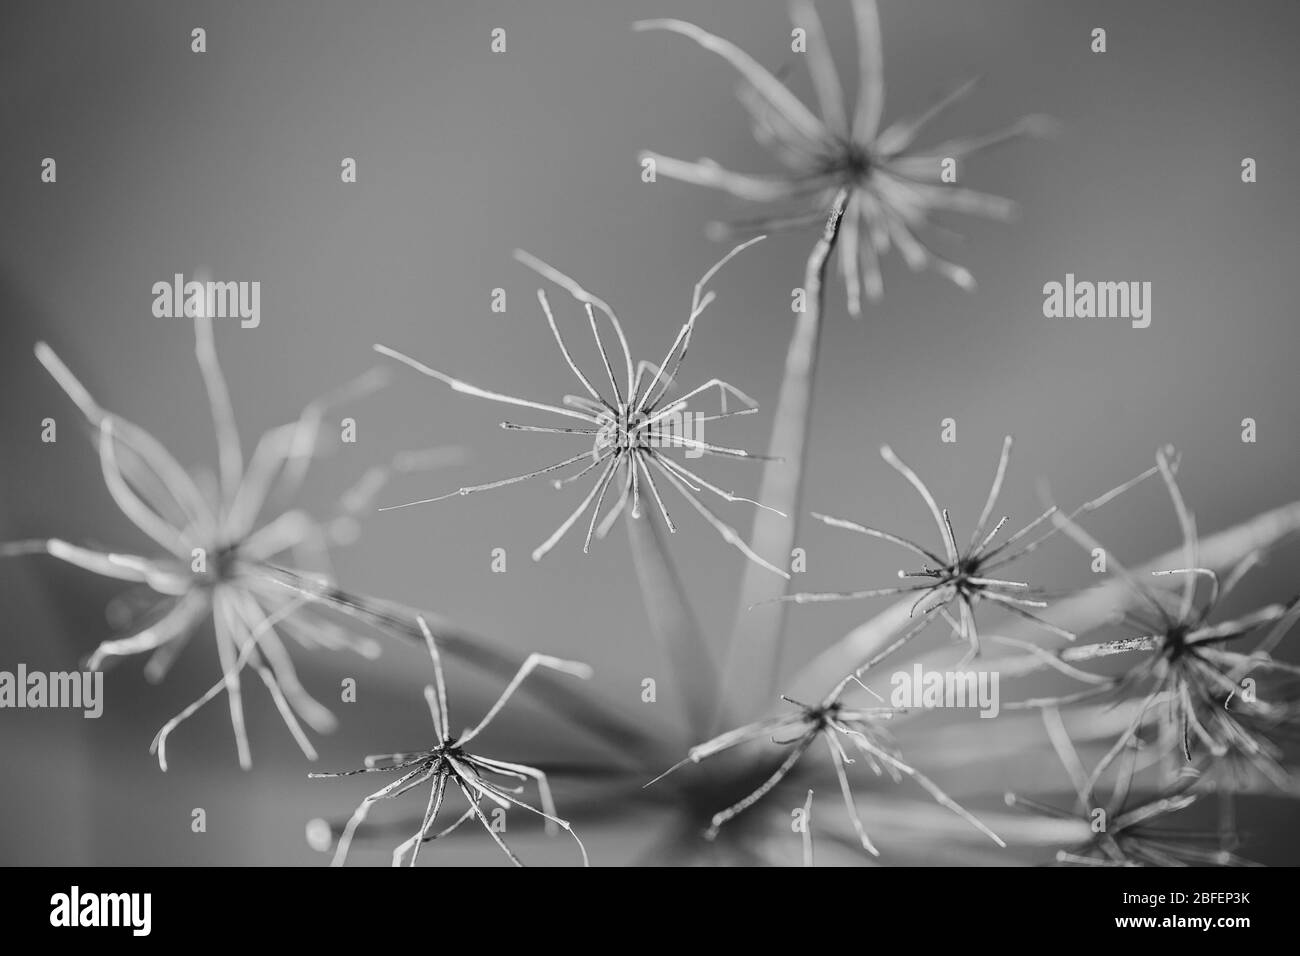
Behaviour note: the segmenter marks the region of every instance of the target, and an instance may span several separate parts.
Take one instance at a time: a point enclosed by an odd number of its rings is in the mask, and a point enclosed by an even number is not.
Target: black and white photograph
[[[10,0],[0,7],[0,750],[0,866],[69,869],[35,923],[149,934],[146,900],[110,907],[102,868],[923,867],[971,894],[970,868],[1052,869],[1023,882],[1078,893],[1103,869],[1270,868],[1300,865],[1300,506],[1296,304],[1300,7],[1287,0],[376,0]],[[1247,884],[1210,874],[1167,880],[1163,898],[1099,890],[1087,906],[1101,927],[1172,925],[1234,940],[1253,923]]]

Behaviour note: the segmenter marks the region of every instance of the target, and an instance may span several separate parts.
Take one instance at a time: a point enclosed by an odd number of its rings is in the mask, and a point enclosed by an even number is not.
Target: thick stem
[[[668,661],[673,683],[666,698],[675,712],[685,711],[692,743],[705,739],[714,712],[717,688],[716,669],[680,577],[668,553],[664,536],[667,531],[658,514],[646,506],[636,518],[629,508],[626,521],[636,570],[651,628]]]
[[[766,510],[757,511],[750,543],[756,552],[778,566],[788,566],[799,523],[805,459],[808,446],[824,299],[824,286],[830,255],[836,243],[849,193],[845,188],[837,194],[822,235],[808,258],[805,274],[805,311],[798,316],[788,351],[768,454],[778,459],[765,466],[758,501],[789,516],[785,518]],[[770,705],[779,666],[786,605],[772,601],[784,594],[786,581],[749,562],[745,568],[738,607],[723,674],[724,682],[721,697],[742,720]]]

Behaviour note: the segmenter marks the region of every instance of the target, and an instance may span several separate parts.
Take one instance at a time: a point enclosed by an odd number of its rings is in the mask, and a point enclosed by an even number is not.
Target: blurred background
[[[631,32],[633,19],[679,15],[730,38],[811,98],[783,4],[737,0],[600,0],[538,3],[6,2],[0,12],[0,541],[53,536],[136,551],[148,544],[111,503],[75,409],[31,355],[34,341],[48,340],[104,406],[148,428],[186,464],[212,468],[216,452],[187,320],[153,317],[151,286],[179,272],[262,283],[260,328],[217,321],[217,341],[247,449],[264,429],[291,420],[305,403],[375,364],[377,340],[482,386],[552,401],[573,388],[533,297],[540,281],[510,257],[521,246],[574,276],[620,312],[635,351],[657,361],[686,316],[692,283],[725,250],[704,237],[705,221],[748,213],[719,194],[668,180],[640,182],[639,148],[761,173],[772,163],[752,141],[729,66],[681,37]],[[982,76],[977,92],[934,127],[933,140],[994,129],[1030,112],[1062,121],[1056,140],[1021,143],[970,160],[963,181],[1022,203],[1019,223],[951,220],[965,240],[941,249],[976,274],[974,295],[889,260],[884,302],[849,320],[839,282],[830,291],[805,504],[929,541],[934,529],[919,500],[876,453],[888,441],[959,516],[981,507],[1004,433],[1018,440],[1002,503],[1021,524],[1037,513],[1041,477],[1061,502],[1081,502],[1147,467],[1166,441],[1183,452],[1182,487],[1206,534],[1297,498],[1295,224],[1300,194],[1295,114],[1297,6],[1289,2],[1069,3],[1038,0],[882,0],[887,120],[920,109],[964,78]],[[246,693],[255,769],[239,771],[224,700],[205,709],[171,738],[172,769],[163,775],[146,747],[160,725],[210,685],[218,672],[212,641],[197,637],[162,686],[146,684],[134,659],[110,669],[101,720],[70,711],[0,711],[0,863],[322,864],[303,836],[308,819],[346,815],[364,785],[314,780],[263,692]],[[437,610],[508,645],[591,662],[598,690],[649,726],[675,719],[640,700],[641,679],[667,676],[646,622],[621,526],[585,559],[575,537],[538,565],[528,557],[577,501],[542,482],[368,518],[359,542],[334,556],[346,587]],[[349,406],[360,441],[335,447],[314,466],[305,501],[322,513],[367,467],[403,449],[454,444],[472,452],[465,465],[391,485],[383,504],[430,496],[558,461],[566,447],[549,436],[501,432],[502,409],[403,373],[383,392]],[[811,232],[773,237],[728,265],[692,345],[683,382],[722,377],[773,406]],[[48,558],[30,556],[0,566],[0,668],[72,669],[111,632],[103,611],[119,586]],[[296,655],[305,685],[329,703],[345,676],[359,680],[358,702],[336,705],[342,728],[319,742],[322,769],[357,766],[360,754],[404,748],[427,733],[422,653],[394,643],[374,665],[344,654]],[[720,648],[729,632],[743,560],[701,523],[687,520],[671,545],[703,626]],[[809,566],[802,587],[821,590],[888,584],[900,556],[883,544],[818,526],[800,531]],[[1084,279],[1153,283],[1153,323],[1044,319],[1041,287],[1070,273]],[[1143,560],[1178,544],[1176,520],[1163,489],[1151,483],[1097,516],[1090,527],[1121,559]],[[883,605],[843,604],[793,610],[782,669],[788,674]],[[1246,807],[1256,859],[1296,862],[1293,804],[1260,798]],[[566,741],[525,703],[491,738],[512,759],[565,750]],[[1233,599],[1238,611],[1295,592],[1294,548],[1258,571]],[[653,830],[615,821],[587,838],[601,862],[633,860],[654,838]],[[1086,555],[1061,541],[1043,551],[1036,579],[1060,587],[1087,583]],[[856,54],[847,3],[818,3],[843,80],[854,83]],[[452,691],[469,721],[500,684],[458,668]],[[770,421],[764,412],[726,425],[726,444],[763,450]],[[757,465],[716,459],[709,476],[743,494],[758,488]],[[485,840],[449,841],[444,861],[501,863]],[[575,343],[582,313],[553,295]],[[747,530],[748,506],[721,504],[722,515]],[[358,860],[385,861],[395,838],[359,852]],[[958,443],[939,443],[940,420],[957,419]],[[1091,29],[1107,29],[1108,53],[1089,52]],[[41,420],[57,419],[59,442],[41,444]],[[208,833],[190,833],[192,808],[206,808]],[[1258,183],[1241,183],[1240,161],[1257,159]],[[57,184],[39,181],[44,157],[57,159]],[[207,53],[190,52],[192,28],[206,28]],[[343,158],[356,158],[358,182],[340,183]],[[492,548],[506,549],[508,573],[491,573]],[[1258,443],[1241,443],[1244,417],[1258,421]],[[492,29],[506,30],[506,53],[489,52]],[[489,308],[496,287],[508,294],[504,315]]]

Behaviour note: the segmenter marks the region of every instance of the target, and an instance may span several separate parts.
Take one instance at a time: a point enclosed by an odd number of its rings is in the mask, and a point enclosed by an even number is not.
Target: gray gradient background
[[[189,322],[151,316],[151,283],[206,266],[215,278],[262,281],[262,327],[218,323],[218,344],[246,442],[373,362],[370,343],[380,340],[479,384],[548,399],[572,389],[532,296],[539,282],[509,257],[521,245],[575,276],[620,311],[636,351],[657,359],[684,318],[692,282],[723,250],[702,235],[705,220],[742,212],[720,195],[675,182],[640,183],[638,148],[764,171],[726,64],[680,37],[630,31],[638,17],[682,15],[731,38],[808,94],[782,3],[596,0],[540,3],[5,3],[0,10],[0,540],[53,535],[133,549],[142,539],[112,507],[73,408],[31,357],[32,342],[47,338],[103,404],[150,429],[186,463],[215,461]],[[960,515],[980,506],[1004,432],[1018,441],[1003,501],[1016,520],[1034,513],[1040,476],[1063,502],[1084,499],[1149,465],[1161,442],[1184,451],[1183,488],[1208,533],[1296,497],[1295,287],[1297,12],[1295,3],[882,2],[888,117],[915,110],[971,74],[985,81],[932,135],[980,132],[1035,111],[1064,122],[1057,141],[1019,144],[969,162],[964,181],[1023,203],[1018,224],[953,220],[966,241],[951,252],[981,283],[974,295],[888,262],[885,303],[850,321],[838,283],[830,294],[806,504],[928,539],[934,530],[918,500],[875,451],[889,441]],[[173,738],[173,771],[161,775],[146,747],[159,725],[211,683],[217,668],[210,642],[197,637],[164,686],[149,687],[132,661],[108,673],[106,715],[94,722],[69,712],[0,712],[0,863],[321,863],[302,838],[306,819],[348,811],[360,787],[304,780],[304,764],[262,692],[248,694],[255,770],[238,771],[224,703],[207,709]],[[590,661],[602,689],[635,712],[641,677],[664,675],[641,608],[622,527],[585,560],[573,539],[538,566],[527,555],[573,506],[542,483],[371,518],[360,542],[336,557],[346,586],[436,609],[511,644]],[[423,497],[561,458],[554,436],[504,434],[502,410],[406,375],[355,409],[362,440],[316,465],[307,500],[323,509],[368,466],[403,448],[462,443],[475,458],[454,471],[399,481],[386,500]],[[772,238],[728,266],[693,346],[685,381],[721,376],[773,405],[791,321],[788,303],[812,239],[806,232]],[[114,583],[34,557],[0,568],[0,665],[70,669],[108,633],[102,612]],[[297,656],[306,685],[326,698],[342,676],[361,677],[361,703],[337,708],[343,727],[320,743],[323,767],[346,766],[425,727],[420,655],[396,646],[375,666],[345,656]],[[742,562],[735,552],[693,520],[672,542],[704,626],[720,643],[728,631]],[[1154,283],[1153,325],[1043,319],[1041,286],[1065,276]],[[899,556],[856,536],[807,527],[808,588],[887,583]],[[1143,559],[1177,543],[1174,513],[1154,485],[1100,516],[1092,527],[1118,555]],[[787,673],[877,608],[842,605],[794,610],[786,653]],[[1275,862],[1297,857],[1279,838],[1295,823],[1290,805],[1257,800],[1249,812]],[[1282,554],[1237,595],[1243,605],[1292,593],[1295,550]],[[588,839],[599,860],[625,860],[652,837],[648,829],[612,826]],[[843,78],[856,57],[847,4],[819,3]],[[1044,552],[1039,580],[1080,584],[1081,555],[1063,542]],[[726,443],[762,449],[770,420],[763,413],[728,427]],[[758,487],[755,466],[721,461],[709,472],[742,491]],[[498,862],[476,840],[449,843],[444,860]],[[939,420],[959,419],[958,445],[938,443]],[[1106,26],[1111,52],[1091,55],[1088,32]],[[61,441],[42,446],[38,422],[56,416]],[[339,183],[341,157],[359,160],[359,184]],[[42,157],[58,158],[58,185],[38,182]],[[489,550],[507,548],[510,573],[489,573]],[[192,806],[208,809],[208,834],[189,834]],[[207,27],[209,52],[189,52],[189,29]],[[1242,417],[1258,419],[1259,444],[1239,442]],[[1239,182],[1239,160],[1258,159],[1259,183]],[[508,53],[489,54],[489,30],[507,29]],[[488,311],[494,286],[509,291],[507,315]],[[744,505],[722,511],[747,529]]]

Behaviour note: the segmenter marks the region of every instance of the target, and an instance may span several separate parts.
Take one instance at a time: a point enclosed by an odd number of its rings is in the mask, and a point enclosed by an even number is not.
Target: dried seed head
[[[884,86],[878,15],[873,0],[858,0],[853,6],[858,37],[859,89],[854,115],[850,117],[814,4],[805,0],[794,5],[794,23],[808,32],[807,58],[821,114],[814,113],[753,58],[728,41],[686,21],[666,19],[634,23],[636,30],[661,30],[681,34],[728,61],[741,76],[740,100],[752,118],[755,138],[775,155],[785,171],[772,177],[744,174],[725,169],[707,158],[693,163],[646,151],[642,157],[654,161],[657,172],[682,181],[721,190],[748,202],[782,205],[783,211],[760,220],[713,226],[712,233],[723,236],[741,230],[769,231],[809,226],[823,220],[835,194],[844,188],[849,191],[839,250],[851,315],[859,315],[861,289],[874,301],[883,294],[880,259],[895,247],[912,269],[932,268],[964,289],[974,288],[969,271],[938,256],[917,235],[936,213],[955,212],[997,219],[1009,219],[1016,209],[1011,201],[956,185],[945,173],[945,166],[1014,139],[1047,133],[1054,125],[1042,117],[1027,117],[991,134],[953,139],[928,147],[916,147],[916,140],[930,122],[972,90],[973,82],[964,83],[919,115],[902,119],[882,129]]]
[[[812,516],[830,526],[850,530],[900,546],[922,560],[918,570],[900,570],[899,577],[910,582],[894,587],[835,592],[802,592],[784,596],[777,600],[800,603],[853,600],[884,596],[916,595],[911,614],[917,622],[882,652],[860,666],[859,675],[918,636],[935,618],[944,620],[955,635],[970,645],[960,668],[980,653],[980,640],[974,611],[984,602],[1028,620],[1045,631],[1072,641],[1075,635],[1041,618],[1037,612],[1048,605],[1036,596],[1027,582],[1004,578],[1000,569],[1027,556],[1063,529],[1059,525],[1035,536],[1040,526],[1060,515],[1054,505],[999,543],[994,543],[1009,519],[1005,516],[990,525],[1005,476],[1013,441],[1009,435],[1004,440],[990,491],[968,544],[959,544],[948,509],[941,509],[927,485],[886,445],[880,455],[912,485],[928,508],[941,535],[942,551],[935,551],[897,535],[848,520],[814,512]],[[1157,472],[1154,468],[1073,510],[1072,516],[1093,510]]]
[[[594,471],[597,475],[586,496],[550,537],[533,551],[534,561],[546,556],[579,520],[590,514],[583,552],[588,551],[593,537],[603,538],[626,508],[639,515],[641,497],[647,490],[670,530],[677,530],[658,485],[661,480],[675,489],[720,535],[752,561],[786,578],[789,574],[757,555],[731,526],[723,522],[703,500],[702,489],[726,501],[762,505],[713,484],[667,452],[678,451],[688,457],[711,456],[747,460],[762,458],[742,449],[718,445],[701,438],[700,424],[755,412],[758,405],[738,388],[717,378],[670,398],[699,317],[714,295],[703,290],[722,265],[758,239],[734,247],[696,283],[689,316],[661,363],[633,362],[622,326],[612,309],[567,276],[528,253],[516,252],[517,259],[568,291],[584,307],[609,388],[603,393],[575,362],[559,330],[544,291],[538,297],[560,353],[587,394],[564,396],[562,405],[552,405],[483,389],[449,376],[386,346],[376,345],[375,349],[467,395],[559,415],[578,422],[579,426],[557,427],[502,423],[505,428],[516,431],[574,436],[592,443],[591,449],[531,472],[479,485],[463,487],[451,494],[395,506],[399,508],[495,489],[549,474],[557,489]],[[598,327],[596,312],[607,318],[622,352],[622,362],[612,361]],[[699,412],[694,407],[711,394],[719,401],[718,411]],[[604,501],[612,489],[615,500],[601,518]],[[615,365],[623,365],[627,373],[621,383]]]
[[[401,795],[431,781],[430,799],[418,831],[393,851],[392,864],[415,866],[422,844],[442,838],[475,817],[506,856],[519,867],[523,865],[486,816],[482,802],[504,809],[519,807],[542,818],[552,835],[562,829],[570,834],[581,851],[584,867],[589,863],[585,847],[568,822],[557,815],[546,773],[535,767],[479,756],[466,749],[466,745],[490,724],[524,680],[537,668],[544,667],[585,679],[592,675],[589,665],[532,653],[477,725],[457,736],[451,732],[448,698],[440,654],[435,637],[423,617],[417,619],[433,666],[435,682],[424,689],[436,737],[434,745],[426,750],[366,756],[362,769],[341,772],[309,774],[310,778],[330,778],[382,772],[404,772],[397,780],[368,795],[359,805],[340,836],[332,865],[343,866],[356,833],[375,803]],[[450,825],[438,830],[437,823],[448,787],[453,785],[463,796],[469,807]],[[537,784],[541,809],[516,796],[528,780]]]
[[[357,639],[334,624],[312,618],[306,600],[274,584],[271,560],[311,541],[327,545],[370,499],[367,495],[351,496],[331,519],[319,521],[290,506],[315,452],[322,414],[331,404],[365,395],[384,384],[388,374],[376,369],[332,394],[309,404],[296,421],[265,433],[247,461],[243,453],[226,382],[217,357],[210,318],[195,319],[196,356],[210,406],[217,442],[219,482],[215,487],[194,477],[146,430],[103,409],[49,346],[39,342],[35,355],[96,431],[101,469],[106,488],[121,512],[162,551],[154,557],[86,549],[57,539],[39,542],[39,551],[97,574],[146,586],[158,599],[144,609],[150,622],[129,635],[100,643],[89,659],[93,669],[109,658],[151,654],[144,673],[153,682],[163,678],[191,635],[208,619],[212,619],[222,672],[222,680],[163,727],[151,745],[165,770],[167,735],[205,703],[224,692],[228,697],[240,764],[248,768],[251,759],[242,707],[241,674],[248,666],[263,680],[292,736],[308,759],[316,755],[299,721],[320,733],[334,728],[334,716],[301,687],[282,635],[308,646],[348,647],[373,657],[373,642]],[[378,468],[369,477],[372,494],[388,473]],[[0,554],[38,550],[1,548]]]

